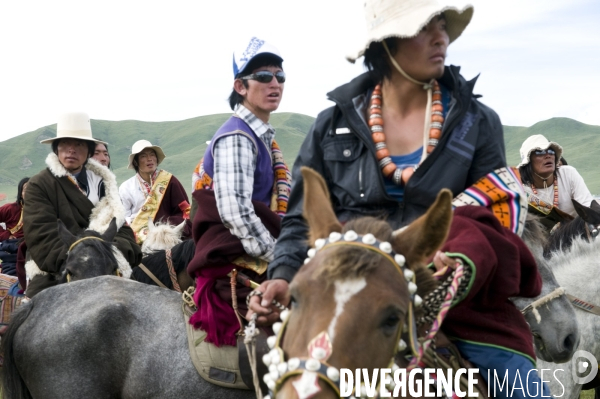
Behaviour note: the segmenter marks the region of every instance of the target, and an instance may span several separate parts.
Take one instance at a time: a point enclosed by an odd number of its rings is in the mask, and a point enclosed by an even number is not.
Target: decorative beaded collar
[[[272,327],[275,335],[268,337],[267,343],[271,351],[263,356],[262,361],[269,369],[269,373],[265,374],[263,380],[269,389],[269,395],[263,399],[275,398],[277,392],[288,378],[297,375],[302,375],[301,379],[294,382],[296,391],[299,395],[300,399],[309,398],[321,390],[316,382],[320,379],[326,383],[339,395],[340,391],[340,373],[337,368],[328,364],[327,359],[332,355],[332,348],[328,333],[323,331],[311,340],[308,346],[309,358],[292,358],[286,361],[284,352],[280,347],[291,311],[286,309],[280,313],[281,322],[274,323]],[[411,300],[407,315],[409,321],[408,336],[412,352],[416,355],[419,345],[417,339],[416,324],[413,312],[413,306],[418,307],[423,303],[420,296],[416,294],[417,289],[414,272],[406,267],[406,261],[404,256],[393,251],[392,246],[389,242],[378,241],[373,234],[359,235],[351,230],[345,233],[333,232],[325,239],[319,239],[315,241],[315,248],[309,249],[304,264],[308,263],[315,256],[318,251],[334,246],[347,245],[359,247],[373,251],[383,256],[390,261],[406,280]],[[394,372],[398,367],[393,360],[397,352],[406,350],[408,346],[402,337],[402,324],[398,330],[396,351],[392,356],[390,364]],[[365,393],[361,391],[354,394],[361,398]],[[393,385],[389,385],[388,389],[393,389]]]

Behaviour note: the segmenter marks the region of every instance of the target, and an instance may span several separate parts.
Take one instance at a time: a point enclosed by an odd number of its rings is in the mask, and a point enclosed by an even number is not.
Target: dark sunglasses
[[[557,153],[552,149],[549,149],[545,150],[536,150],[534,151],[535,155],[544,155],[548,154],[550,155],[554,155]]]
[[[277,82],[281,84],[285,82],[286,76],[283,71],[279,71],[275,73],[268,71],[257,71],[259,72],[242,77],[242,79],[247,80],[255,80],[261,83],[270,83],[275,76]]]

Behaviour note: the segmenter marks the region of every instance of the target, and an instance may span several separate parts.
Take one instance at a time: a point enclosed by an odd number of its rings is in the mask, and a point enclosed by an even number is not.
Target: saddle
[[[238,335],[236,347],[226,345],[219,347],[209,342],[205,342],[206,332],[194,328],[189,322],[190,318],[194,311],[188,304],[184,303],[183,310],[186,326],[190,355],[193,363],[200,376],[208,382],[223,387],[247,390],[254,390],[253,378],[246,346],[244,342],[243,329]],[[269,350],[266,333],[262,330],[256,338],[256,358],[261,359]],[[268,373],[268,369],[261,360],[257,362],[259,376]],[[260,386],[265,393],[268,389],[261,378]]]
[[[444,370],[452,369],[454,374],[458,369],[471,368],[475,368],[474,365],[462,357],[457,347],[447,338],[443,332],[439,331],[436,335],[436,341],[435,350],[431,347],[425,352],[424,357],[425,367],[430,368],[440,368]],[[488,388],[482,376],[477,373],[477,384],[474,389],[476,396],[464,396],[467,398],[478,398],[489,399],[488,393]],[[465,392],[469,392],[468,378],[464,373],[460,379],[460,389]]]

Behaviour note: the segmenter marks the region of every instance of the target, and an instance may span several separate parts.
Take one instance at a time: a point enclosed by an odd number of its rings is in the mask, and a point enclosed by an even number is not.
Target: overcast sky
[[[56,122],[59,113],[78,110],[87,112],[92,119],[116,120],[171,121],[230,111],[226,101],[232,86],[232,51],[251,36],[256,35],[278,47],[285,60],[283,65],[288,77],[280,111],[301,113],[313,116],[330,104],[325,93],[362,72],[362,59],[355,66],[345,61],[345,55],[361,45],[365,34],[362,0],[272,0],[114,1],[58,0],[11,1],[0,2],[0,141]],[[528,126],[551,117],[568,117],[590,124],[600,125],[600,80],[597,75],[600,65],[599,36],[600,0],[474,0],[475,12],[473,20],[459,39],[449,47],[447,64],[461,65],[464,76],[469,79],[481,73],[475,92],[483,95],[482,101],[494,108],[506,125]]]

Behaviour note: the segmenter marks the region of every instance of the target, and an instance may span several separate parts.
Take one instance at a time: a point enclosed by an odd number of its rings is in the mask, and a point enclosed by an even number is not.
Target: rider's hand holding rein
[[[273,304],[273,299],[274,300],[286,306],[290,304],[289,284],[286,280],[280,279],[273,280],[268,280],[262,283],[256,290],[262,292],[262,296],[252,296],[249,302],[249,308],[246,317],[249,321],[254,312],[259,316],[256,321],[257,325],[270,325],[279,320],[279,314],[280,310]]]
[[[456,262],[451,258],[441,251],[436,251],[438,252],[434,255],[433,262],[436,272],[432,275],[436,277],[438,276],[442,276],[446,274],[448,270],[448,268],[453,269],[455,268]]]

